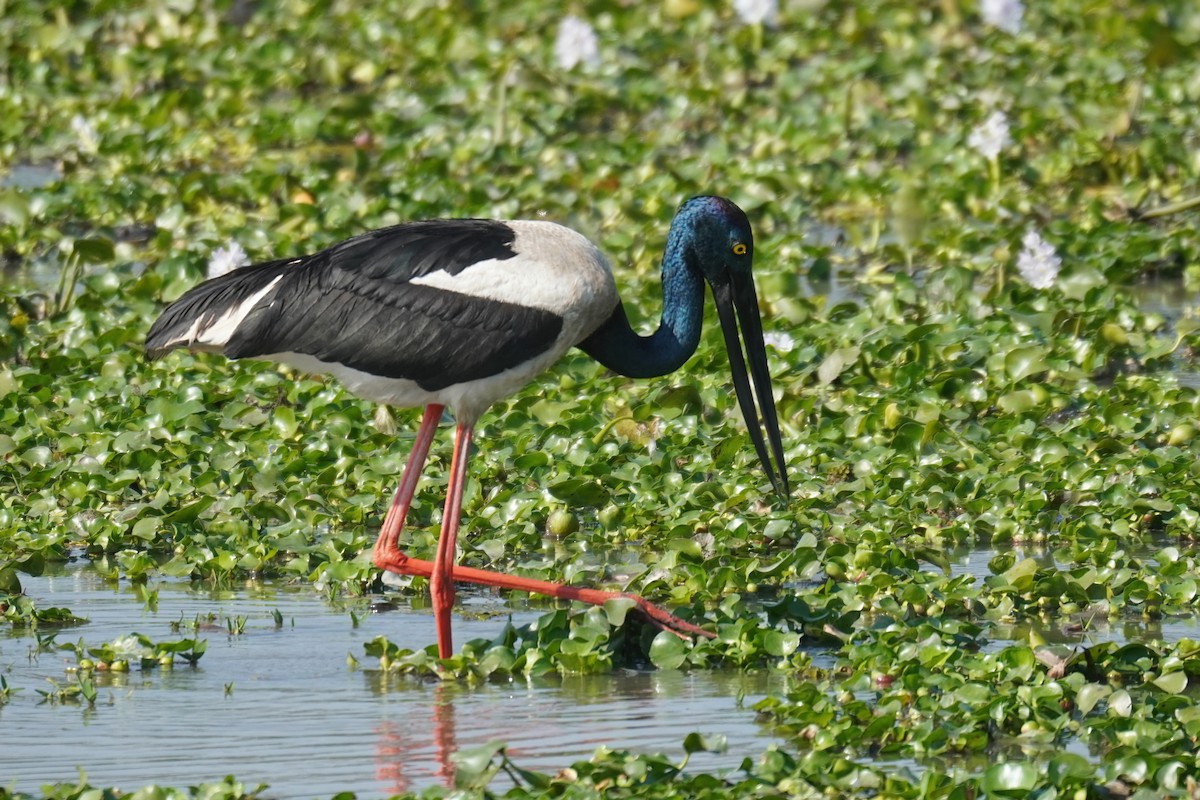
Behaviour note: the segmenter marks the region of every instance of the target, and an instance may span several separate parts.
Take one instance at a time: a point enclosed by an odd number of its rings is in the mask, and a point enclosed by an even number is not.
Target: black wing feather
[[[177,345],[175,343],[188,332],[199,317],[203,328],[221,316],[228,309],[240,304],[263,289],[297,259],[283,259],[239,268],[219,277],[206,281],[191,289],[168,307],[152,325],[146,337],[145,348],[149,358],[158,358]]]
[[[512,228],[491,220],[437,220],[408,223],[363,234],[310,256],[242,268],[194,288],[164,312],[147,337],[147,351],[156,356],[174,333],[187,330],[199,314],[217,314],[259,291],[279,275],[283,277],[232,333],[222,352],[232,359],[295,352],[383,377],[413,380],[425,390],[435,391],[457,383],[488,377],[516,366],[550,347],[562,329],[562,318],[550,311],[475,297],[411,283],[412,279],[440,270],[455,275],[484,260],[514,258]]]

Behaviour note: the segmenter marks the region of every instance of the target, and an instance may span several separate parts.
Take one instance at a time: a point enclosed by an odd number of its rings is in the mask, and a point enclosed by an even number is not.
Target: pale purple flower
[[[153,655],[153,650],[145,645],[135,635],[131,635],[123,637],[119,637],[111,642],[109,646],[114,655],[118,657],[131,658],[147,658]]]
[[[230,240],[227,244],[212,251],[207,266],[207,277],[211,279],[225,274],[236,268],[249,264],[249,260],[246,252],[238,242]]]
[[[784,332],[771,331],[764,333],[763,338],[765,344],[770,346],[781,354],[790,352],[795,346],[795,341],[790,335]]]
[[[76,137],[79,151],[84,153],[95,154],[99,148],[99,137],[92,123],[85,117],[77,114],[73,116],[70,122],[70,126]]]
[[[1061,260],[1052,246],[1043,240],[1035,230],[1028,230],[1022,240],[1022,249],[1017,258],[1017,269],[1024,280],[1034,289],[1047,289],[1053,285],[1060,269]]]
[[[1024,8],[1022,0],[980,0],[980,12],[984,21],[988,24],[1012,35],[1016,35],[1020,32]]]
[[[733,0],[733,8],[739,19],[746,25],[771,25],[775,23],[778,15],[778,0]]]
[[[560,22],[554,47],[555,58],[561,69],[568,71],[580,64],[589,69],[597,66],[600,61],[598,38],[590,23],[578,17],[569,15]]]
[[[996,110],[982,123],[973,130],[967,139],[969,146],[989,160],[995,159],[1004,148],[1011,143],[1008,120],[1003,111]]]

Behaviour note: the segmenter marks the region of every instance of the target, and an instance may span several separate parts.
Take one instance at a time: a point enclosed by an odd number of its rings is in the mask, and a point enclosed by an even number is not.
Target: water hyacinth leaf
[[[165,515],[162,521],[167,524],[187,524],[195,522],[200,516],[205,511],[217,501],[216,497],[209,495],[205,495],[192,502],[185,504],[176,510]]]
[[[550,456],[546,453],[539,451],[533,451],[521,455],[514,458],[514,465],[518,470],[527,471],[547,466],[551,461]]]
[[[547,487],[554,497],[577,506],[599,506],[609,495],[599,483],[583,478],[566,478]]]
[[[1047,354],[1044,347],[1033,345],[1015,348],[1007,353],[1004,360],[1006,372],[1010,381],[1017,384],[1029,377],[1046,371],[1049,367],[1045,359]]]
[[[1174,713],[1176,719],[1183,727],[1188,736],[1195,737],[1200,734],[1200,705],[1194,705],[1192,706],[1179,708]]]
[[[1109,698],[1107,704],[1109,714],[1113,716],[1122,717],[1126,717],[1130,716],[1133,706],[1133,700],[1128,690],[1120,689],[1113,692]]]
[[[0,219],[6,223],[15,226],[24,226],[28,221],[30,214],[29,203],[25,193],[10,188],[0,189]]]
[[[603,606],[603,609],[607,617],[608,624],[615,628],[622,626],[629,611],[637,606],[636,602],[629,598],[619,597],[606,600]]]
[[[1017,560],[1017,554],[1011,551],[999,553],[988,560],[988,569],[994,575],[998,575],[1011,569]]]
[[[489,649],[485,652],[479,663],[481,669],[487,676],[497,672],[502,674],[511,672],[515,665],[517,657],[510,647],[497,646]]]
[[[500,769],[505,759],[504,753],[505,745],[503,741],[490,741],[483,745],[454,752],[451,757],[455,765],[455,787],[460,790],[467,791],[482,789]]]
[[[689,538],[676,538],[669,541],[667,546],[669,550],[694,559],[698,560],[702,558],[703,554],[700,544],[693,539]]]
[[[1047,766],[1047,774],[1051,781],[1059,785],[1070,779],[1077,780],[1087,780],[1095,774],[1095,767],[1083,756],[1073,753],[1058,753],[1051,758]]]
[[[544,425],[550,426],[560,422],[569,417],[572,406],[565,402],[543,399],[534,404],[530,407],[530,411],[535,418]]]
[[[674,670],[683,665],[687,656],[687,649],[682,639],[670,631],[660,631],[654,638],[651,644],[649,655],[651,661],[656,668],[663,670]]]
[[[1083,300],[1089,292],[1108,283],[1103,273],[1091,265],[1084,263],[1076,263],[1070,271],[1059,276],[1057,280],[1057,286],[1067,298],[1077,300]]]
[[[490,561],[494,563],[499,562],[503,559],[505,548],[504,541],[500,539],[489,539],[480,542],[475,546],[487,556]]]
[[[1108,765],[1107,772],[1113,777],[1135,784],[1145,783],[1151,772],[1151,763],[1146,757],[1139,755],[1130,755],[1116,760]]]
[[[665,408],[672,408],[683,409],[695,414],[704,408],[704,402],[696,386],[692,384],[688,384],[680,386],[672,386],[659,393],[656,398],[656,409]]]
[[[1026,558],[1019,561],[1007,569],[1001,576],[1008,584],[1020,589],[1028,588],[1032,583],[1034,577],[1038,570],[1038,562],[1032,558]]]
[[[0,595],[18,595],[22,593],[21,584],[16,569],[8,565],[0,564]]]
[[[131,533],[134,537],[148,541],[155,538],[163,522],[161,518],[154,516],[144,517],[136,522],[131,529]]]
[[[791,632],[777,631],[768,631],[763,638],[763,646],[770,655],[786,658],[796,651],[800,644],[800,634]]]
[[[1089,683],[1080,688],[1076,695],[1075,702],[1080,714],[1087,715],[1102,700],[1112,694],[1112,687],[1102,684]]]
[[[699,752],[722,753],[726,752],[728,748],[727,736],[720,734],[704,734],[693,732],[684,737],[683,747],[686,753],[691,754]]]
[[[278,433],[281,438],[286,439],[294,438],[299,427],[299,423],[294,412],[290,407],[284,406],[275,408],[271,415],[271,423],[273,427]]]
[[[1181,670],[1160,675],[1151,682],[1160,689],[1170,694],[1179,694],[1186,690],[1189,682],[1187,673]]]
[[[984,772],[980,785],[986,796],[993,797],[1025,797],[1038,783],[1038,769],[1028,762],[1007,762],[993,765]]]
[[[77,239],[73,246],[73,252],[83,263],[96,264],[106,263],[112,260],[115,255],[114,244],[110,239],[99,237],[95,238]]]
[[[1121,346],[1129,344],[1130,340],[1130,335],[1122,326],[1114,322],[1105,322],[1100,328],[1100,333],[1103,340],[1109,344],[1114,345]]]
[[[46,565],[47,555],[44,551],[33,551],[12,559],[8,565],[14,567],[21,572],[34,577],[39,577],[44,573]]]
[[[860,352],[859,347],[849,347],[836,349],[826,357],[818,368],[817,373],[818,379],[821,385],[826,386],[836,380],[847,367],[858,359]]]

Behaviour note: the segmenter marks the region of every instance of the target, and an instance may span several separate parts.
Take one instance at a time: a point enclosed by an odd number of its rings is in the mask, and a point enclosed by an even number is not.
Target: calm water
[[[380,675],[363,654],[363,642],[381,634],[403,646],[420,647],[434,640],[431,614],[403,608],[384,614],[364,614],[356,629],[347,610],[335,608],[306,589],[252,586],[218,594],[181,584],[160,582],[157,612],[147,611],[126,584],[105,585],[93,571],[76,566],[52,576],[25,580],[26,592],[42,606],[66,606],[90,623],[60,632],[58,641],[98,645],[137,631],[158,642],[191,636],[172,632],[170,622],[215,614],[218,627],[201,633],[209,648],[195,669],[180,661],[174,669],[101,676],[96,708],[39,703],[48,678],[66,684],[74,654],[48,651],[34,656],[32,636],[0,636],[0,668],[11,687],[20,689],[0,711],[0,785],[31,792],[45,782],[74,781],[82,768],[91,784],[132,789],[151,783],[181,787],[231,774],[248,784],[269,783],[272,797],[318,797],[349,790],[369,798],[443,782],[453,773],[449,753],[499,739],[508,742],[510,755],[520,766],[552,773],[592,754],[598,746],[664,753],[682,760],[682,739],[692,731],[726,734],[729,746],[724,754],[698,754],[689,762],[698,770],[735,769],[745,757],[758,755],[774,740],[749,707],[765,693],[786,691],[782,678],[764,674],[647,672],[475,687]],[[457,641],[496,635],[505,619],[454,619]],[[244,634],[228,635],[225,618],[248,617]],[[514,625],[530,621],[536,614],[527,611],[513,616]],[[364,668],[349,668],[347,653],[361,660]],[[285,624],[277,629],[271,615],[278,608]]]

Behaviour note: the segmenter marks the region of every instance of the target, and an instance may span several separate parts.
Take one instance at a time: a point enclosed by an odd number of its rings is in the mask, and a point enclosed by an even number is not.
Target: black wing
[[[562,318],[549,311],[413,284],[411,280],[440,270],[455,276],[483,260],[515,258],[513,229],[503,223],[487,220],[433,220],[403,224],[363,234],[312,255],[245,267],[195,287],[167,309],[147,334],[146,349],[153,358],[175,345],[190,345],[180,337],[200,320],[203,328],[279,279],[223,342],[220,351],[232,359],[296,352],[379,376],[412,380],[431,392],[457,383],[488,377],[516,366],[548,348],[561,332]]]

